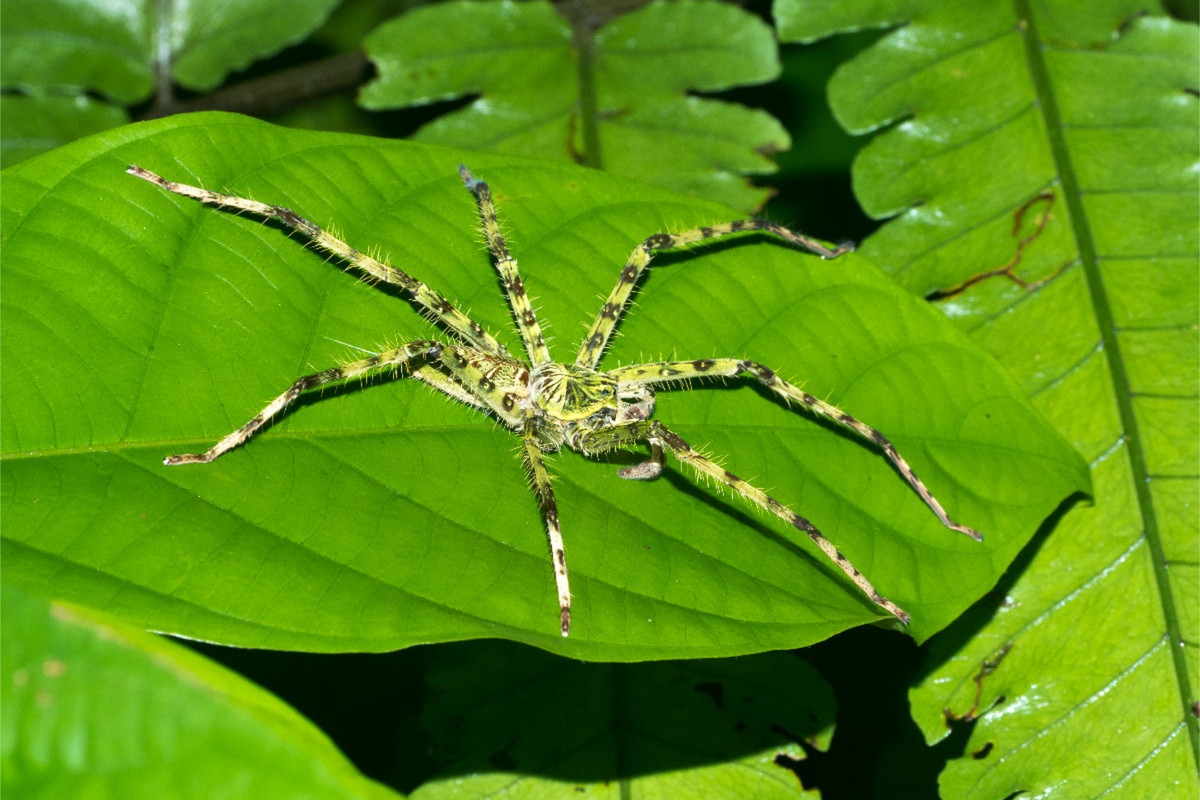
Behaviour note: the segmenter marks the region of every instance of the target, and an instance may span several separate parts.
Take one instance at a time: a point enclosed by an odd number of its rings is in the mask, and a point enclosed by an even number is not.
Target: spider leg
[[[560,612],[560,629],[563,637],[568,637],[571,623],[571,597],[563,542],[555,497],[541,451],[537,443],[536,421],[532,417],[526,418],[523,439],[523,459],[532,481],[534,491],[544,518],[551,551]]]
[[[573,446],[586,454],[601,452],[643,441],[659,444],[680,461],[693,467],[697,472],[710,477],[730,487],[746,500],[773,514],[807,535],[854,583],[866,595],[876,604],[906,624],[911,620],[909,614],[879,593],[870,582],[810,521],[783,505],[765,492],[725,469],[706,456],[692,448],[688,443],[657,420],[649,420],[622,424],[593,431],[586,431],[571,441]]]
[[[787,401],[796,401],[814,413],[833,421],[879,447],[909,485],[933,512],[944,526],[978,541],[983,538],[980,533],[951,519],[942,506],[888,439],[880,432],[840,409],[815,397],[778,377],[774,371],[756,362],[739,359],[703,359],[691,361],[659,362],[615,368],[606,374],[616,378],[623,391],[630,386],[648,386],[706,377],[733,377],[748,373]]]
[[[244,425],[228,435],[203,454],[185,454],[168,456],[163,463],[167,465],[174,465],[194,463],[209,463],[247,440],[269,420],[281,412],[306,390],[366,374],[380,369],[400,367],[413,360],[435,358],[440,354],[444,346],[440,343],[428,340],[411,342],[370,357],[300,378]],[[442,388],[435,383],[435,388]]]
[[[514,317],[532,364],[549,363],[551,359],[543,334],[519,274],[516,260],[511,256],[500,230],[495,208],[488,184],[474,177],[465,166],[459,165],[459,172],[466,186],[476,197],[488,248],[493,257],[495,268],[499,274],[509,300]]]
[[[483,400],[468,391],[460,384],[449,378],[446,374],[431,366],[423,366],[409,372],[412,377],[424,383],[434,389],[448,396],[452,399],[479,410],[486,411],[491,410],[489,405]]]
[[[457,308],[454,304],[422,282],[401,270],[379,261],[349,245],[286,207],[261,203],[250,199],[233,196],[167,180],[150,171],[131,164],[126,171],[130,174],[155,184],[168,191],[206,203],[277,219],[286,226],[308,237],[315,247],[342,259],[354,268],[374,278],[400,287],[407,291],[414,302],[423,308],[466,343],[481,351],[508,356],[508,352],[497,340]]]
[[[649,267],[654,251],[674,249],[736,233],[759,231],[769,233],[827,259],[832,259],[854,249],[853,243],[844,242],[831,249],[814,239],[801,235],[775,223],[761,219],[748,219],[697,228],[677,233],[660,233],[649,237],[634,249],[621,272],[617,285],[609,295],[583,341],[575,363],[580,366],[595,367],[629,301],[633,289],[643,272]]]

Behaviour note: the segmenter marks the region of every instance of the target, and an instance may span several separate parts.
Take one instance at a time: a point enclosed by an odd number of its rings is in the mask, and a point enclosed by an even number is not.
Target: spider
[[[850,242],[832,248],[764,219],[748,219],[648,237],[634,249],[581,344],[573,364],[553,361],[513,258],[501,234],[490,188],[462,165],[458,173],[476,199],[487,244],[511,307],[528,359],[518,358],[444,296],[410,274],[361,252],[287,208],[170,181],[134,164],[126,171],[171,192],[206,203],[273,218],[369,277],[398,286],[458,341],[446,343],[432,339],[410,341],[366,357],[299,378],[255,416],[204,453],[168,456],[165,465],[209,463],[241,444],[309,389],[381,371],[401,369],[458,402],[492,414],[522,437],[522,458],[545,522],[558,597],[560,632],[567,637],[571,624],[571,594],[558,509],[543,455],[567,447],[588,457],[641,444],[649,445],[649,460],[618,470],[622,478],[651,481],[663,472],[666,452],[704,475],[732,488],[738,495],[806,534],[869,599],[907,625],[910,615],[883,595],[811,522],[696,449],[653,416],[656,401],[655,388],[703,378],[750,376],[787,402],[792,401],[852,431],[879,448],[944,526],[981,541],[981,534],[952,520],[885,436],[854,417],[781,379],[771,368],[745,358],[712,358],[651,362],[598,370],[599,362],[639,280],[656,251],[679,248],[736,233],[761,231],[830,260],[854,249]]]

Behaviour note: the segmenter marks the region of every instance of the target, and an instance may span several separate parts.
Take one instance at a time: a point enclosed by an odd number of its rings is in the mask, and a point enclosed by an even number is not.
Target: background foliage
[[[829,85],[833,113],[851,132],[882,131],[855,162],[854,193],[872,216],[897,216],[864,242],[861,253],[941,308],[999,361],[1091,464],[1095,498],[1050,517],[996,592],[919,650],[881,631],[846,635],[804,652],[822,678],[793,654],[696,665],[573,665],[534,651],[469,644],[377,656],[311,656],[204,649],[284,696],[328,732],[366,774],[423,794],[466,789],[552,795],[582,784],[597,792],[741,794],[752,775],[765,795],[791,796],[812,785],[826,796],[931,795],[938,771],[947,796],[1056,792],[1066,796],[1194,796],[1196,790],[1197,576],[1196,541],[1196,31],[1143,4],[1022,3],[981,14],[938,3],[810,5],[793,1],[774,9],[781,38],[807,40],[841,31],[869,31],[811,47],[784,47],[782,77],[758,90],[723,95],[720,107],[739,119],[734,143],[700,130],[669,129],[689,143],[659,151],[631,143],[649,110],[717,102],[681,94],[774,78],[770,41],[753,40],[765,68],[740,74],[731,66],[702,79],[651,47],[655,81],[621,101],[631,77],[605,88],[605,46],[662,15],[723,13],[759,31],[747,12],[689,3],[634,11],[595,4],[563,3],[558,31],[582,64],[591,46],[592,68],[575,71],[580,108],[596,102],[594,131],[568,129],[567,147],[537,155],[623,169],[602,155],[626,151],[645,158],[630,171],[642,177],[692,175],[674,186],[748,209],[764,196],[737,175],[762,171],[784,128],[801,144],[782,162],[773,214],[830,237],[866,233],[871,224],[849,220],[836,173],[854,148],[821,114],[820,72],[863,48]],[[412,115],[365,113],[344,92],[281,109],[303,86],[356,86],[365,80],[361,56],[336,54],[290,73],[280,67],[357,46],[395,7],[386,3],[348,3],[318,31],[327,8],[280,15],[271,2],[191,6],[199,15],[164,24],[159,3],[113,22],[84,3],[31,4],[6,4],[3,35],[3,153],[6,164],[119,119],[206,107],[253,110],[299,126],[436,137],[479,115],[479,99],[438,102]],[[60,691],[53,680],[66,663],[96,675],[79,634],[44,643],[27,633],[45,607],[5,594],[4,640],[29,642],[29,649],[4,648],[4,788],[23,790],[50,776],[80,787],[99,762],[82,736],[102,711],[79,686]],[[22,360],[5,349],[5,565],[10,575],[12,500],[22,496],[8,387]],[[560,69],[553,80],[517,91],[449,75],[442,95],[497,91],[513,108],[498,119],[518,120],[567,78]],[[558,708],[587,709],[587,699],[608,691],[607,712],[575,713],[561,738],[522,732],[550,727],[519,690],[533,686]],[[262,238],[252,223],[239,227],[236,253],[262,246],[253,263],[288,258],[282,237]],[[249,60],[309,35],[307,41],[212,94],[176,95],[170,84],[204,93]],[[179,207],[191,219],[158,217],[158,246],[177,249],[203,210]],[[633,242],[630,224],[587,259],[601,265],[592,294],[607,288],[609,261]],[[5,345],[14,315],[9,266],[13,173],[5,172]],[[119,130],[62,158],[87,159],[138,139]],[[335,752],[312,745],[309,766],[354,783]],[[91,217],[97,187],[84,181],[62,196]],[[688,725],[655,727],[662,699],[687,710]],[[67,255],[55,262],[65,283],[87,287],[104,273],[74,273]],[[457,296],[489,306],[495,286],[466,283]],[[536,247],[536,218],[514,220],[518,243]],[[213,392],[215,435],[238,413]],[[607,102],[630,102],[632,127],[603,114]],[[102,605],[118,613],[141,601],[119,588]],[[292,718],[280,753],[313,736]],[[122,743],[165,730],[139,718]],[[132,650],[161,648],[174,660],[177,645],[140,638]],[[37,579],[44,593],[64,575],[50,565]],[[251,51],[235,35],[251,28],[266,49]],[[911,715],[931,745],[923,748],[901,695],[911,685]],[[516,734],[487,720],[531,720]],[[49,707],[84,709],[67,717],[27,711]],[[134,229],[128,216],[109,236],[116,243]],[[253,706],[254,687],[223,692]],[[353,318],[367,305],[350,302],[333,317]],[[403,17],[371,36],[378,43],[405,23]],[[644,304],[671,286],[656,276]],[[767,106],[784,125],[777,130],[754,106]],[[479,685],[511,687],[471,701]],[[113,284],[98,283],[91,299],[103,303]],[[728,248],[702,260],[735,259],[741,248]],[[123,558],[119,549],[96,562],[109,569]],[[376,387],[342,399],[351,403],[386,390]],[[121,342],[96,356],[123,358]],[[317,421],[332,403],[304,409]],[[167,766],[177,754],[146,750]],[[212,287],[192,294],[222,304]],[[64,51],[72,40],[106,44]],[[390,66],[373,49],[382,81]],[[421,13],[463,13],[455,4]]]

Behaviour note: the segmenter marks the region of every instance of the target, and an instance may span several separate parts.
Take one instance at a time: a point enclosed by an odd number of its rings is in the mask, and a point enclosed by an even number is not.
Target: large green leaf
[[[399,796],[364,778],[310,722],[271,695],[187,649],[93,611],[37,599],[6,585],[3,590],[3,654],[0,663],[0,727],[3,731],[0,785],[6,796],[35,800],[68,800],[72,798],[212,798],[217,797],[394,798]]]
[[[733,5],[707,0],[657,1],[593,30],[585,18],[570,23],[546,0],[483,2],[462,0],[418,9],[382,25],[364,43],[381,74],[360,93],[363,106],[374,109],[396,108],[477,94],[473,102],[424,126],[414,137],[415,141],[586,164],[748,210],[761,205],[770,192],[749,186],[742,176],[776,171],[768,154],[790,146],[788,134],[770,114],[731,103],[687,95],[690,90],[714,91],[771,80],[780,73],[774,36],[760,18]]]
[[[152,95],[160,69],[183,87],[199,91],[211,90],[232,73],[305,37],[319,26],[339,0],[194,0],[184,3],[163,3],[156,0],[133,0],[127,3],[97,2],[93,0],[6,0],[4,11],[3,47],[0,51],[0,70],[4,87],[19,87],[36,93],[50,89],[92,90],[121,103],[141,102]]]
[[[561,797],[578,791],[599,797],[680,797],[781,799],[808,796],[793,770],[808,757],[801,742],[821,752],[829,747],[836,704],[828,684],[814,668],[793,655],[774,653],[745,658],[644,664],[588,664],[552,656],[509,643],[470,643],[439,648],[428,653],[422,724],[435,775],[412,794],[421,800],[503,796],[515,798]]]
[[[1198,572],[1197,553],[1197,382],[1197,28],[1144,13],[1144,2],[1029,2],[983,5],[912,2],[838,5],[782,0],[777,8],[785,36],[804,39],[862,27],[900,26],[839,71],[829,90],[835,111],[848,129],[861,132],[895,123],[864,150],[855,168],[856,190],[869,213],[898,216],[861,248],[919,294],[952,288],[1012,262],[1017,280],[998,275],[981,280],[944,300],[943,307],[974,339],[994,353],[1092,464],[1096,499],[1065,514],[1030,558],[1027,568],[956,634],[935,646],[929,673],[913,695],[913,712],[931,740],[946,735],[945,714],[977,719],[968,750],[976,756],[953,762],[942,777],[946,796],[1195,797],[1197,790]]]
[[[23,163],[4,172],[3,554],[6,578],[43,593],[91,604],[158,630],[249,646],[323,650],[388,650],[416,643],[492,636],[514,638],[577,656],[613,660],[719,655],[800,646],[880,615],[802,536],[672,469],[656,483],[629,482],[614,473],[633,453],[596,463],[569,452],[552,459],[575,596],[573,636],[562,641],[541,519],[517,460],[515,436],[410,380],[332,390],[307,400],[269,431],[212,465],[164,468],[169,453],[198,451],[246,420],[298,376],[386,342],[429,336],[433,329],[395,293],[366,286],[271,225],[206,208],[123,174],[130,161],[178,179],[289,205],[419,275],[512,345],[511,320],[477,234],[474,206],[455,169],[464,160],[493,184],[526,280],[565,360],[635,243],[655,231],[722,220],[723,208],[580,168],[339,135],[289,131],[232,115],[205,114],[125,127]],[[912,633],[927,638],[983,594],[1062,497],[1086,487],[1084,464],[1041,420],[1003,372],[941,317],[852,255],[829,263],[753,237],[739,243],[660,259],[605,363],[611,366],[659,357],[745,356],[776,367],[886,432],[954,515],[986,533],[983,545],[943,528],[874,449],[742,383],[660,395],[658,417],[810,516],[887,595],[913,614]]]

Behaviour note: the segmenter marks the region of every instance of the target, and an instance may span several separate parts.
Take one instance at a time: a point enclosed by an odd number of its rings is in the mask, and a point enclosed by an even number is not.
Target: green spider
[[[653,416],[656,387],[702,378],[751,376],[787,401],[793,401],[849,429],[877,446],[945,526],[981,541],[981,534],[952,520],[884,435],[839,409],[779,378],[771,368],[739,357],[643,363],[601,371],[596,368],[635,287],[655,251],[673,249],[740,232],[763,231],[830,260],[854,248],[847,242],[831,248],[766,220],[751,219],[650,236],[634,249],[571,364],[553,361],[518,271],[500,230],[489,187],[461,165],[458,170],[467,188],[475,195],[489,249],[510,303],[529,360],[520,360],[446,298],[406,272],[364,254],[289,209],[170,181],[133,164],[126,171],[171,192],[208,203],[273,218],[308,237],[316,247],[338,257],[366,275],[400,287],[459,341],[450,344],[430,339],[411,341],[364,358],[300,378],[248,422],[203,453],[167,456],[165,465],[208,463],[240,445],[308,389],[397,367],[457,401],[492,414],[523,436],[522,454],[547,528],[560,610],[560,631],[567,637],[571,622],[571,594],[556,500],[542,454],[568,447],[588,457],[644,443],[650,446],[650,460],[618,471],[624,479],[651,480],[662,474],[666,452],[806,534],[873,602],[906,624],[911,617],[881,594],[811,522],[702,454]]]

